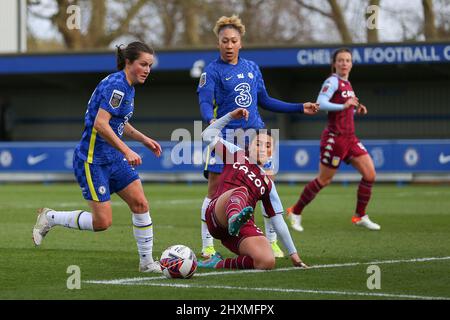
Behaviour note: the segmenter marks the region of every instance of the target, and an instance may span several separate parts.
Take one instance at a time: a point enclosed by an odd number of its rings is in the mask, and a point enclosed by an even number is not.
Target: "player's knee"
[[[136,199],[131,203],[130,208],[133,213],[144,213],[149,211],[149,204],[146,198],[144,197]]]
[[[265,256],[256,257],[252,260],[254,260],[254,268],[260,270],[271,270],[275,268],[275,259],[273,255],[269,255]]]
[[[94,219],[93,222],[93,227],[95,232],[103,231],[107,230],[112,224],[112,218],[101,218],[99,219]]]
[[[237,191],[242,192],[244,195],[248,197],[249,195],[248,189],[246,187],[242,186],[243,187],[239,187],[236,189],[234,190]]]
[[[331,184],[332,180],[332,178],[326,177],[318,177],[318,180],[321,186],[324,187],[325,187]]]
[[[376,178],[376,173],[375,171],[371,171],[366,173],[365,173],[363,177],[364,180],[371,183],[375,182]]]

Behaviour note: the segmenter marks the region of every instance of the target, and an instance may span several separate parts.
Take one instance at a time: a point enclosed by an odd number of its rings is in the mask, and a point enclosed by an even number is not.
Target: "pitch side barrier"
[[[372,157],[377,171],[377,181],[396,182],[450,182],[450,139],[444,140],[368,140],[362,141]],[[76,142],[16,142],[10,143],[0,142],[0,182],[42,182],[75,181],[72,171],[72,159]],[[207,154],[206,147],[201,142],[191,143],[162,142],[163,153],[161,157],[157,158],[148,150],[140,144],[129,143],[133,150],[140,154],[143,159],[143,164],[137,170],[144,181],[183,182],[204,182],[203,173],[204,162]],[[276,153],[273,158],[278,181],[290,183],[308,181],[315,177],[318,169],[319,155],[319,140],[300,140],[298,141],[282,141],[275,147]],[[360,176],[352,167],[343,163],[334,181],[350,182],[359,181]],[[330,162],[343,160],[330,158]]]
[[[101,52],[26,54],[14,54],[0,55],[0,75],[48,73],[112,72],[115,68],[115,52]],[[450,63],[450,42],[431,42],[429,43],[381,43],[373,45],[358,45],[352,44],[348,46],[352,52],[354,65],[386,65],[409,64],[445,64]],[[333,46],[287,47],[252,48],[248,47],[242,52],[242,56],[257,63],[262,68],[319,67],[328,66],[333,52],[342,45]],[[156,71],[174,71],[189,70],[192,76],[198,78],[202,72],[203,66],[217,58],[217,48],[206,48],[201,50],[161,50],[157,52],[156,60],[152,68]]]

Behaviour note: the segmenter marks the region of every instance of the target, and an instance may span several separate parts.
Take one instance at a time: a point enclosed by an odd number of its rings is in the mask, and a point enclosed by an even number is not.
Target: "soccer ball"
[[[192,277],[195,272],[197,268],[197,259],[193,251],[189,247],[182,245],[173,245],[165,250],[161,255],[160,264],[164,275],[168,278],[182,278],[187,279]]]

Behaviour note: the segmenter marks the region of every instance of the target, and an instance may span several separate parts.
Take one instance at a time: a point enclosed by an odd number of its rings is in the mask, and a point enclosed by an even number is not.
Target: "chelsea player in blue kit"
[[[158,261],[154,261],[152,256],[153,240],[153,231],[152,222],[149,212],[149,205],[144,193],[141,181],[135,167],[143,163],[141,157],[126,145],[122,140],[123,135],[140,142],[159,157],[162,151],[160,146],[157,142],[135,129],[129,122],[133,114],[134,106],[135,85],[144,83],[150,72],[154,59],[154,50],[140,42],[132,42],[124,49],[117,47],[117,58],[118,72],[109,75],[99,83],[89,101],[87,111],[85,115],[85,128],[80,142],[75,149],[73,161],[74,173],[82,191],[83,197],[87,200],[92,212],[80,210],[70,211],[58,211],[47,208],[38,209],[38,219],[33,231],[33,240],[36,246],[41,245],[43,239],[53,226],[61,226],[78,230],[101,231],[108,229],[112,223],[112,211],[110,197],[111,193],[117,193],[128,205],[132,213],[133,230],[140,258],[139,271],[160,273],[161,269]]]
[[[313,114],[317,112],[318,106],[313,103],[288,103],[272,98],[268,95],[260,69],[254,62],[239,57],[239,51],[241,47],[241,38],[245,33],[245,27],[237,16],[221,17],[216,23],[214,31],[218,39],[218,46],[221,56],[207,66],[200,78],[198,89],[199,102],[202,118],[208,124],[238,108],[246,108],[249,113],[248,121],[241,119],[232,120],[223,130],[224,136],[229,129],[264,129],[265,125],[258,111],[258,105],[265,109],[275,112],[290,113],[300,113]],[[216,163],[208,157],[205,168],[205,175],[208,179],[208,193],[204,200],[201,211],[202,229],[202,258],[210,258],[215,252],[213,244],[213,239],[209,233],[205,220],[205,212],[217,188],[218,178],[223,169],[223,164]],[[284,257],[283,253],[277,244],[277,236],[271,223],[262,205],[262,210],[264,217],[266,235],[272,246],[275,257]],[[271,170],[270,165],[264,169]]]

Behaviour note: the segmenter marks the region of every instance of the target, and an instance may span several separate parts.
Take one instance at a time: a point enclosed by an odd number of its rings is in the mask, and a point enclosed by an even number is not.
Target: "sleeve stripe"
[[[206,160],[205,163],[204,171],[207,171],[208,170],[208,166],[210,159],[211,152],[210,147],[208,144],[206,155],[207,154]]]
[[[81,230],[81,227],[79,223],[79,220],[81,216],[85,211],[80,211],[80,213],[78,215],[76,219],[76,223],[79,230]]]
[[[151,224],[143,226],[137,226],[133,224],[133,227],[140,230],[147,230],[151,228],[152,228],[152,222]]]
[[[218,107],[219,109],[218,103],[217,105],[215,98],[213,101],[213,106],[214,106],[213,110],[213,114],[214,118],[217,118],[218,116]]]

